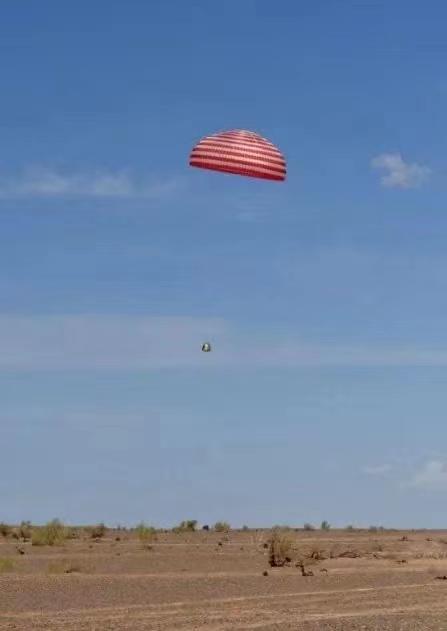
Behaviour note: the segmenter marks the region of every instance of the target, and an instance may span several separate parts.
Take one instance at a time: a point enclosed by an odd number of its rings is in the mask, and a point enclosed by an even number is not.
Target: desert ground
[[[293,546],[283,567],[270,567],[269,530],[230,531],[226,533],[199,531],[187,533],[162,532],[142,542],[134,531],[108,530],[104,536],[93,538],[84,532],[58,545],[38,545],[0,536],[0,629],[95,630],[183,630],[204,629],[211,631],[256,629],[262,631],[282,629],[305,630],[447,630],[447,548],[447,531],[385,531],[349,530],[309,531],[290,529],[286,533]]]

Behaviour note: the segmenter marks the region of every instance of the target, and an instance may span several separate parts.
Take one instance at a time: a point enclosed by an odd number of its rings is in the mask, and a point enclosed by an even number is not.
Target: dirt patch
[[[151,544],[151,550],[144,549],[140,537],[109,531],[95,544],[90,535],[69,540],[62,546],[32,546],[30,542],[20,543],[23,555],[17,553],[17,540],[0,538],[0,557],[3,561],[3,570],[0,574],[0,629],[72,631],[101,630],[192,630],[223,631],[243,629],[316,631],[321,630],[430,630],[447,628],[447,561],[444,557],[446,533],[400,533],[392,532],[370,533],[362,531],[294,531],[287,529],[287,545],[275,548],[281,559],[280,566],[270,566],[269,531],[230,531],[226,539],[210,530],[193,533],[160,533]]]

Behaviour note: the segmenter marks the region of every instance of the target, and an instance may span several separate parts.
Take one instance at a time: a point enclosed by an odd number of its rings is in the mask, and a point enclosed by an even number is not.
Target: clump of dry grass
[[[65,540],[71,536],[70,530],[64,526],[64,525],[59,519],[53,519],[44,526],[32,528],[32,546],[46,546],[61,545]]]
[[[0,573],[5,572],[11,571],[14,569],[14,565],[15,565],[13,560],[8,558],[0,558]]]
[[[87,527],[86,530],[89,534],[92,539],[96,539],[104,537],[107,531],[107,528],[104,523],[100,522],[102,523],[96,524],[97,525]]]
[[[414,558],[417,559],[425,559],[438,560],[442,560],[447,559],[447,552],[435,552],[427,553],[423,552],[425,553],[419,553],[415,554]]]
[[[291,562],[293,551],[293,541],[288,530],[277,528],[273,528],[268,539],[269,561],[271,567],[282,567]]]
[[[50,574],[64,574],[79,573],[83,572],[83,569],[79,562],[74,561],[70,560],[64,561],[58,561],[50,563],[47,568],[47,572]]]
[[[251,542],[257,551],[262,551],[266,546],[268,549],[268,545],[265,540],[266,536],[265,532],[261,530],[256,529],[250,532],[250,536]]]
[[[310,551],[309,558],[315,561],[317,561],[326,560],[328,557],[322,549],[318,548],[314,548]]]

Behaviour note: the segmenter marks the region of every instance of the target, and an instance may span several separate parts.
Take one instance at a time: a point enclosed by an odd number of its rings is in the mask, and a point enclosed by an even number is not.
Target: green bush
[[[0,522],[0,535],[3,535],[1,536],[6,537],[11,534],[12,530],[12,527],[9,525],[3,522]]]
[[[135,529],[138,536],[141,542],[146,543],[152,541],[156,538],[156,530],[154,527],[146,525],[143,521],[137,525]]]
[[[225,522],[218,521],[214,526],[214,530],[217,532],[226,532],[230,531],[231,527],[229,523]]]
[[[315,530],[315,527],[313,525],[309,523],[305,523],[303,527],[305,531],[311,531]]]
[[[174,532],[193,532],[196,530],[197,524],[197,520],[186,520],[181,522],[178,526],[174,528]]]
[[[6,558],[0,558],[0,573],[4,572],[11,571],[14,569],[14,562],[12,559]]]
[[[58,519],[54,519],[45,525],[45,526],[33,528],[32,535],[32,546],[46,546],[61,545],[65,540],[71,536],[70,530],[66,528],[62,522]]]
[[[331,526],[325,519],[321,524],[321,530],[327,531],[330,530]]]

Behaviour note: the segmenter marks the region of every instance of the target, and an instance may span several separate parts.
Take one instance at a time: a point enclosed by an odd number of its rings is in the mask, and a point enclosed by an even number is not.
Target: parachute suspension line
[[[252,131],[237,129],[215,133],[202,138],[191,151],[188,164],[192,167],[242,176],[280,182],[285,180],[287,169],[285,157],[273,143],[259,134]],[[201,350],[205,353],[212,352],[211,342],[203,342]]]

